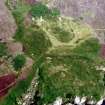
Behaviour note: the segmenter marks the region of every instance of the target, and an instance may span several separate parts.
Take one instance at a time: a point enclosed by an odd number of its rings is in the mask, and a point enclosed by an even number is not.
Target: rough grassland
[[[97,40],[92,37],[93,32],[91,28],[88,26],[78,22],[72,19],[68,19],[63,17],[56,17],[48,18],[50,17],[42,18],[35,18],[35,20],[30,19],[30,25],[25,27],[24,23],[25,15],[26,17],[30,10],[29,7],[23,6],[21,7],[23,11],[21,11],[20,7],[17,7],[16,10],[13,10],[13,13],[18,25],[18,29],[16,34],[15,39],[16,40],[20,41],[23,45],[25,54],[26,54],[32,57],[35,61],[42,55],[42,61],[44,62],[38,62],[32,72],[27,80],[20,82],[10,93],[6,98],[6,100],[3,105],[6,105],[9,101],[9,96],[13,98],[14,103],[10,100],[10,105],[15,105],[16,99],[12,96],[15,95],[18,99],[21,95],[22,92],[23,94],[26,90],[35,73],[36,68],[38,67],[39,69],[39,89],[41,96],[41,98],[39,104],[42,105],[45,103],[49,103],[55,101],[56,97],[61,96],[65,99],[67,94],[71,94],[71,96],[79,95],[80,96],[88,96],[88,97],[92,96],[95,100],[100,98],[104,91],[103,78],[100,71],[96,71],[96,66],[100,64],[101,59],[99,58],[99,54],[100,46]],[[24,10],[25,7],[25,12]]]
[[[101,72],[100,72],[96,70],[97,62],[99,60],[98,56],[100,47],[96,40],[94,39],[88,39],[88,40],[80,45],[76,48],[66,53],[67,49],[64,54],[64,48],[62,51],[58,52],[56,52],[60,50],[58,49],[57,51],[46,55],[46,59],[44,63],[40,69],[40,85],[39,87],[41,92],[43,96],[41,102],[44,103],[53,102],[57,96],[61,96],[65,98],[66,98],[66,95],[69,94],[74,97],[76,95],[82,96],[86,96],[90,97],[93,96],[95,100],[100,98],[104,91],[104,87],[102,77],[103,79]],[[98,64],[99,66],[99,61]],[[88,45],[87,43],[88,41]]]

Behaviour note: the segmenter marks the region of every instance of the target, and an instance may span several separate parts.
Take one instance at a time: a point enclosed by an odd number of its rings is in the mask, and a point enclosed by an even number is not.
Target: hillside
[[[77,0],[79,1],[75,0],[71,1],[73,0],[66,0],[66,2],[63,0],[53,0],[51,1],[49,0],[49,6],[52,7],[50,6],[54,7],[53,6],[58,8],[59,10],[60,8],[61,13],[66,16],[71,16],[77,19],[80,18],[82,18],[84,22],[86,22],[92,25],[94,29],[95,28],[104,28],[105,24],[104,22],[105,14],[104,10],[105,8],[105,2],[102,0],[92,0],[94,1],[88,0]]]
[[[87,23],[93,28],[97,35],[97,36],[101,43],[105,43],[104,39],[105,39],[104,35],[105,31],[104,28],[105,30],[105,10],[104,12],[105,6],[105,1],[103,0],[66,0],[66,2],[63,0],[48,0],[50,1],[46,2],[49,6],[50,8],[55,7],[59,9],[62,15],[69,17],[72,17],[76,19],[85,23]],[[45,1],[47,0],[43,0]]]
[[[86,96],[86,102],[80,105],[87,105],[91,100],[94,103],[89,105],[95,105],[100,98],[104,98],[105,94],[105,74],[104,76],[105,60],[101,54],[101,49],[104,53],[104,51],[98,38],[95,37],[96,33],[90,24],[87,23],[90,21],[84,22],[74,17],[80,16],[80,14],[68,12],[68,14],[71,14],[69,18],[63,15],[62,14],[62,7],[60,6],[60,2],[63,7],[63,1],[56,0],[48,3],[50,5],[54,4],[52,2],[56,2],[57,10],[56,8],[51,8],[52,6],[49,8],[45,5],[46,1],[42,2],[31,0],[24,1],[18,0],[15,4],[10,4],[12,0],[10,0],[9,5],[7,2],[7,6],[14,18],[10,20],[15,21],[17,26],[17,30],[13,29],[15,33],[11,33],[13,40],[6,44],[1,47],[1,49],[7,49],[0,53],[2,54],[0,59],[4,59],[8,64],[12,72],[16,77],[15,85],[9,87],[9,91],[6,89],[6,96],[2,98],[0,105],[59,105],[68,105],[63,103],[67,102],[72,103],[77,96],[81,98]],[[74,0],[74,5],[69,0],[65,3],[66,8],[69,7],[69,2],[73,6],[69,8],[77,7],[76,3],[80,3],[79,1],[77,2]],[[54,104],[54,101],[59,97],[63,99],[62,104]],[[67,11],[63,13],[66,15]],[[3,76],[5,73],[0,74]],[[78,8],[73,8],[76,9],[79,11]],[[61,14],[60,12],[58,9],[61,10]],[[7,89],[5,84],[4,88],[5,87]],[[9,25],[4,24],[7,26]],[[75,103],[72,104],[75,105]],[[67,5],[68,2],[68,7]],[[76,104],[79,105],[81,104]]]
[[[6,6],[4,0],[0,0],[0,41],[4,41],[4,43],[7,39],[8,41],[10,37],[11,40],[11,36],[12,38],[16,30],[16,24],[14,19],[11,13]]]

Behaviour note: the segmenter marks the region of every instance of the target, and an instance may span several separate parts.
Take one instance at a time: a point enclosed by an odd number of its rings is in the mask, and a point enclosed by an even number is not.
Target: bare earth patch
[[[16,26],[15,21],[10,12],[6,6],[5,4],[5,0],[0,0],[0,40],[2,41],[6,41],[13,36],[16,30]]]

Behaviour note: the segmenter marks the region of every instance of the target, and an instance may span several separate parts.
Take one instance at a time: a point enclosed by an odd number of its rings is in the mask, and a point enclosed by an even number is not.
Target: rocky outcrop
[[[87,24],[91,25],[97,34],[98,35],[97,37],[100,41],[101,43],[105,43],[105,1],[103,0],[65,0],[67,1],[63,0],[48,0],[50,1],[48,5],[51,9],[51,7],[55,7],[58,8],[63,16],[74,17],[72,18],[82,20],[82,22],[89,23]]]
[[[104,12],[105,8],[105,1],[103,0],[66,0],[66,3],[65,0],[53,0],[49,3],[50,7],[52,6],[56,7],[60,10],[62,15],[71,16],[75,18],[82,18],[83,20],[84,21],[90,24],[95,28],[105,28],[105,10]]]
[[[27,90],[26,94],[23,94],[21,99],[19,99],[17,103],[19,104],[17,105],[31,105],[31,102],[32,103],[33,103],[34,96],[37,89],[38,83],[37,81],[38,77],[39,76],[35,76],[32,81],[28,89]],[[32,105],[34,105],[36,104],[32,104]]]
[[[16,30],[16,25],[14,19],[11,14],[9,10],[8,9],[5,4],[5,0],[0,0],[0,41],[7,42],[10,38],[11,40],[11,36],[12,38]]]
[[[85,97],[82,97],[82,98],[78,96],[77,96],[71,101],[63,102],[63,99],[61,97],[57,97],[53,104],[48,104],[51,105],[105,105],[105,99],[102,99],[98,101],[97,102],[93,100],[89,100]]]

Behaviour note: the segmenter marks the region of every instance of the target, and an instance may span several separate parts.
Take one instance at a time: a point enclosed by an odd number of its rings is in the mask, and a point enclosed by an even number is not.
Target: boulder
[[[62,98],[58,97],[57,98],[54,102],[53,105],[62,105],[62,101],[63,103]]]

